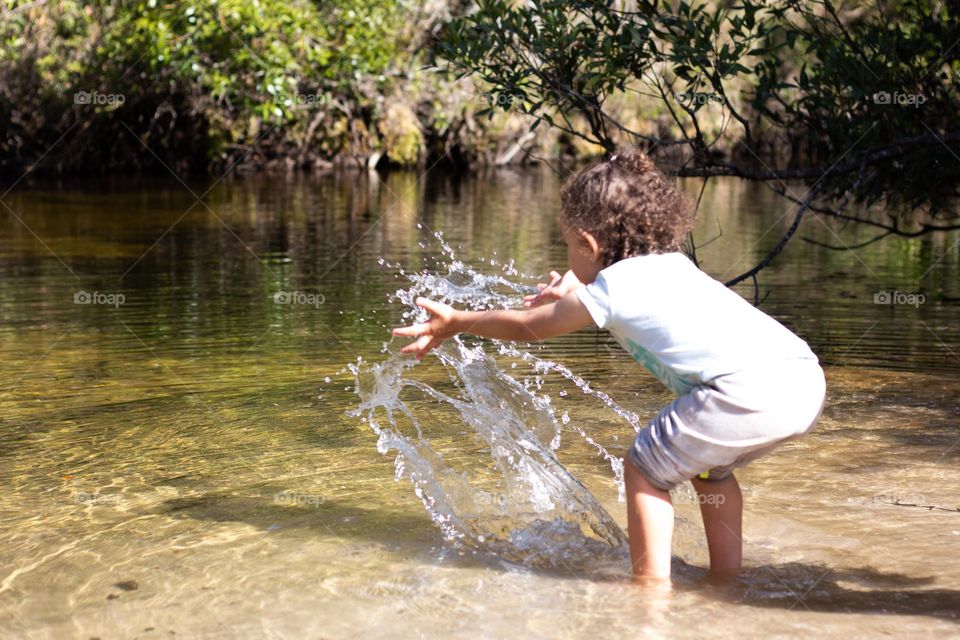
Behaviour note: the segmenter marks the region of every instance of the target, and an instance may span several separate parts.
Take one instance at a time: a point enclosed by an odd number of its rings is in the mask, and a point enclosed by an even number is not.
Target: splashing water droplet
[[[399,353],[399,345],[389,342],[386,360],[347,365],[355,378],[360,405],[350,413],[364,420],[377,436],[377,450],[384,454],[395,452],[396,479],[406,478],[445,537],[457,546],[490,552],[508,560],[529,565],[569,567],[600,556],[622,560],[626,550],[624,533],[594,496],[556,458],[562,429],[569,429],[589,442],[610,464],[622,498],[623,462],[596,442],[564,412],[558,419],[543,386],[547,374],[558,373],[638,429],[639,419],[560,364],[541,359],[515,345],[494,341],[498,355],[512,361],[509,369],[501,367],[481,343],[469,346],[458,337],[442,345],[427,362],[439,362],[447,378],[440,380],[434,367],[413,371],[418,362]],[[480,273],[458,259],[439,233],[435,235],[447,260],[444,273],[405,274],[411,285],[389,296],[405,306],[405,321],[424,321],[428,314],[413,303],[422,295],[467,309],[521,307],[523,294],[537,290],[514,279],[532,278],[517,272],[511,261],[503,272],[510,277]],[[456,456],[470,468],[458,471],[448,465],[433,442],[451,442],[451,434],[470,433],[472,438],[453,438],[454,445],[468,448],[470,456]],[[521,381],[506,373],[521,363],[533,368],[533,377]]]

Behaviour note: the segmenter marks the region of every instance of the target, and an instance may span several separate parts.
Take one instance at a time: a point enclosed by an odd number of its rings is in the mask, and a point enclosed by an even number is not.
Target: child
[[[401,350],[420,357],[460,332],[513,341],[539,341],[580,329],[592,323],[611,332],[618,342],[656,377],[679,396],[638,433],[628,453],[625,475],[632,570],[636,576],[660,579],[670,576],[674,514],[669,492],[675,485],[690,479],[698,495],[708,543],[711,572],[734,575],[741,568],[742,495],[732,471],[811,429],[824,407],[825,381],[818,359],[803,340],[695,266],[680,250],[694,220],[685,200],[642,151],[631,149],[584,168],[562,185],[560,227],[567,246],[570,271],[525,299],[528,309],[467,312],[420,297],[416,303],[431,313],[430,321],[392,330],[394,335],[418,338]]]

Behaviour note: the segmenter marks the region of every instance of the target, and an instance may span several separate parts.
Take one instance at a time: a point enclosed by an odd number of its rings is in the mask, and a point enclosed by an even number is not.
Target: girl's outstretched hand
[[[550,283],[537,283],[540,293],[524,296],[523,301],[523,307],[529,308],[548,303],[555,302],[564,297],[566,294],[582,285],[582,284],[570,269],[562,276],[556,271],[549,271]]]
[[[463,332],[491,339],[513,341],[539,341],[572,332],[589,325],[592,320],[588,311],[573,290],[580,286],[578,282],[568,293],[553,304],[542,305],[533,309],[492,309],[480,311],[457,310],[448,305],[421,297],[416,299],[416,304],[429,312],[431,316],[428,321],[393,329],[392,335],[411,337],[417,339],[401,349],[401,353],[414,355],[419,360],[445,340]]]
[[[426,322],[419,323],[404,327],[397,327],[392,330],[392,335],[397,336],[414,337],[418,339],[401,349],[401,353],[413,353],[419,361],[430,351],[458,333],[454,326],[455,309],[448,305],[425,298],[419,297],[415,301],[418,306],[428,311],[432,317]]]

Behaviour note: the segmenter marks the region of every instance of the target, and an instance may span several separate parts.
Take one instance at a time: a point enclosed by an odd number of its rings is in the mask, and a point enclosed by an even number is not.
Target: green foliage
[[[65,127],[66,113],[85,121],[84,130],[103,136],[105,130],[121,131],[120,122],[138,131],[147,129],[145,141],[161,153],[175,158],[188,147],[204,146],[207,162],[223,162],[224,149],[265,138],[297,143],[277,132],[281,128],[303,132],[319,113],[331,125],[340,114],[330,103],[360,109],[368,108],[389,78],[391,67],[404,58],[401,45],[389,36],[404,20],[406,9],[400,0],[342,0],[222,0],[214,2],[114,1],[39,3],[5,0],[0,28],[0,85],[0,116],[20,126],[4,133],[6,139],[37,137]],[[81,91],[123,96],[120,101],[75,105],[74,94]],[[36,94],[38,103],[23,105],[23,97]],[[197,129],[186,135],[184,121]]]
[[[934,215],[957,198],[960,179],[960,129],[955,118],[960,108],[960,47],[953,46],[960,37],[956,3],[937,3],[930,0],[881,1],[871,8],[829,1],[747,0],[739,3],[638,0],[634,3],[554,0],[515,3],[504,0],[478,0],[477,10],[450,24],[439,53],[459,75],[476,74],[507,100],[493,101],[489,110],[516,109],[609,149],[622,142],[644,143],[651,149],[677,145],[688,149],[681,175],[731,175],[778,182],[789,177],[805,179],[826,197],[846,197],[867,204],[883,199],[892,206],[927,207]],[[672,128],[655,136],[630,130],[604,110],[604,102],[621,92],[658,96],[672,116]],[[726,147],[738,146],[740,155],[728,160],[714,148],[720,140],[707,138],[702,127],[705,112],[719,109],[735,126],[737,138],[728,130]],[[760,161],[766,138],[786,139],[803,165],[770,169],[770,159]],[[577,131],[569,117],[576,112],[585,116],[591,131]]]
[[[415,164],[422,153],[423,137],[417,122],[416,116],[408,107],[398,102],[393,102],[387,109],[385,115],[380,124],[384,148],[391,158],[402,164]]]

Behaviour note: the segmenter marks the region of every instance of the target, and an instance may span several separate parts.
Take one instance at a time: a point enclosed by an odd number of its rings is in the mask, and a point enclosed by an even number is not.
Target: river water
[[[541,533],[535,554],[447,538],[395,462],[397,450],[381,445],[361,410],[364,372],[391,359],[388,327],[402,323],[406,308],[396,296],[422,269],[442,276],[445,256],[436,231],[471,271],[527,286],[551,268],[562,269],[566,250],[557,235],[558,179],[547,168],[458,178],[440,173],[288,178],[263,176],[182,184],[174,180],[17,184],[0,206],[0,425],[0,634],[7,638],[243,637],[670,637],[958,635],[960,604],[960,262],[959,235],[890,240],[846,252],[795,239],[759,280],[763,308],[807,339],[826,365],[830,399],[816,431],[738,473],[745,493],[745,575],[731,584],[717,584],[705,574],[706,550],[692,494],[678,491],[674,589],[667,594],[634,587],[614,538],[625,522],[614,466],[597,447],[620,456],[634,432],[630,422],[562,374],[530,365],[534,361],[560,364],[628,414],[646,419],[671,398],[604,334],[589,330],[509,354],[472,340],[525,392],[548,398],[560,424],[553,473],[566,488],[582,486],[575,511],[608,514],[610,544],[566,550],[567,530]],[[785,203],[763,186],[716,180],[702,194],[696,238],[702,268],[723,280],[750,267],[773,247],[794,216]],[[446,467],[480,478],[490,463],[490,448],[451,403],[423,394],[414,400],[432,450]],[[823,243],[854,246],[870,232],[808,217],[797,235]],[[451,398],[464,389],[433,355],[404,375]],[[512,525],[482,517],[471,521],[485,541]],[[681,183],[695,199],[699,181]]]

